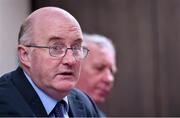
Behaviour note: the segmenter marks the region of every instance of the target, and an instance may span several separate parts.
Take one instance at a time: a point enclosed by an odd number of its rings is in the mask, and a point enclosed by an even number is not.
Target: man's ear
[[[29,54],[29,50],[25,47],[23,45],[19,45],[17,51],[18,49],[18,54],[20,63],[24,65],[22,66],[30,67],[30,61]]]

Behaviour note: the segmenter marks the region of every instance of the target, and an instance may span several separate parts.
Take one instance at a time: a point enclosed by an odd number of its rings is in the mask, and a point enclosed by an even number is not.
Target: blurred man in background
[[[81,73],[80,74],[80,78],[77,84],[77,87],[86,93],[99,105],[105,102],[106,97],[112,88],[113,86],[114,79],[114,75],[116,71],[116,70],[115,49],[111,41],[111,40],[104,36],[96,34],[85,34],[84,32],[83,36],[84,40],[84,46],[88,47],[89,51],[90,50],[89,54],[85,60],[83,60],[82,65]]]

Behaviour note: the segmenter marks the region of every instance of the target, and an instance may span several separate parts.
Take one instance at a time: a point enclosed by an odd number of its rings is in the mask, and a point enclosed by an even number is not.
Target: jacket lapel
[[[14,84],[17,88],[23,97],[30,107],[32,110],[34,114],[35,112],[35,116],[48,116],[39,97],[29,82],[24,74],[23,70],[19,67],[18,67],[16,71],[13,72],[13,78],[12,80]]]
[[[69,110],[69,116],[72,117],[81,117],[86,116],[86,111],[84,105],[77,97],[76,93],[72,90],[70,94],[69,96],[68,94],[68,101],[70,109],[69,108],[70,112]]]

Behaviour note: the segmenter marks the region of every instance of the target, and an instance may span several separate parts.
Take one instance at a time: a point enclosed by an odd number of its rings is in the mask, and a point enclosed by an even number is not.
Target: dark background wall
[[[180,96],[179,92],[180,88],[179,84],[180,82],[180,34],[180,0],[32,0],[32,11],[43,6],[55,6],[63,8],[76,17],[82,27],[82,31],[90,33],[98,33],[106,36],[112,39],[116,47],[117,53],[117,60],[118,70],[113,90],[108,97],[106,103],[101,108],[106,112],[108,116],[180,116]]]

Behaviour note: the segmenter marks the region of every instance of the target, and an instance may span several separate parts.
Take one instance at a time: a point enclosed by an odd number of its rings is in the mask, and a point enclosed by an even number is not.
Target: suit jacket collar
[[[29,82],[25,76],[23,71],[22,68],[18,67],[16,71],[13,72],[13,78],[12,80],[14,84],[20,92],[21,94],[27,102],[35,115],[36,116],[48,116],[39,97]]]

